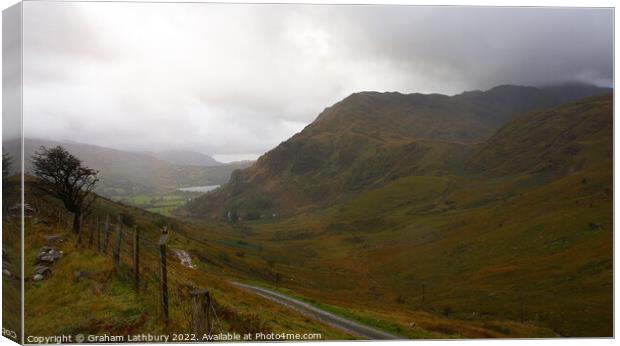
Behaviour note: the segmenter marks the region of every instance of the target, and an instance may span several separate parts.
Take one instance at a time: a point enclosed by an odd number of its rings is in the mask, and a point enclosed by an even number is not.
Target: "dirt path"
[[[307,303],[275,291],[260,287],[240,283],[236,282],[232,282],[232,284],[283,305],[295,310],[307,316],[315,319],[334,327],[342,330],[355,336],[373,340],[400,339],[402,338],[382,331],[344,318],[318,308]]]

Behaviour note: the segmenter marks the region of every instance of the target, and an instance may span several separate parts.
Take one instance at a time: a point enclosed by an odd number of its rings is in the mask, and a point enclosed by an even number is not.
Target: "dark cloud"
[[[456,93],[466,90],[485,89],[501,84],[541,85],[566,81],[579,81],[611,86],[613,62],[613,11],[608,9],[367,6],[242,5],[227,4],[26,2],[25,7],[24,60],[26,135],[57,139],[68,139],[119,148],[136,150],[174,148],[195,150],[228,158],[255,156],[273,147],[304,127],[323,109],[353,92],[363,90]]]

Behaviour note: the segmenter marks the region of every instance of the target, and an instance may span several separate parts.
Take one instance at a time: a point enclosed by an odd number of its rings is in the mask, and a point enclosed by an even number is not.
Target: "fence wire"
[[[158,284],[162,287],[162,259],[165,259],[165,270],[167,274],[167,292],[158,292],[166,295],[169,302],[170,295],[177,301],[189,301],[186,296],[192,291],[197,289],[196,285],[191,279],[191,274],[195,269],[183,264],[177,252],[166,245],[160,246],[159,242],[148,238],[139,233],[138,240],[138,255],[135,254],[135,228],[129,228],[121,222],[120,217],[114,217],[98,215],[89,215],[81,221],[81,231],[78,237],[81,246],[88,247],[113,261],[115,265],[126,271],[135,273],[135,260],[137,256],[139,263],[138,290],[153,284]],[[56,225],[68,230],[72,228],[74,215],[59,208],[44,208],[46,204],[39,201],[34,203],[39,213],[55,221]],[[213,303],[213,297],[210,297],[204,310],[213,312],[213,320],[208,321],[207,329],[210,336],[216,325],[222,334],[225,330]],[[182,314],[192,309],[189,304],[172,305]],[[188,239],[200,244],[207,244],[202,240],[196,239],[183,235]]]

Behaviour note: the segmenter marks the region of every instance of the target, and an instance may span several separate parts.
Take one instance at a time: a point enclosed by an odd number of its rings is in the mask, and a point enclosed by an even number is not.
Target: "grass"
[[[47,280],[37,282],[30,280],[26,283],[25,309],[26,332],[31,335],[42,335],[86,333],[94,334],[107,332],[119,333],[141,327],[141,319],[144,314],[144,307],[136,297],[130,282],[118,275],[110,259],[99,255],[90,250],[78,250],[73,246],[75,239],[71,237],[60,248],[64,253],[63,257],[51,267],[53,275]],[[26,276],[32,279],[35,258],[39,248],[45,244],[42,237],[45,224],[31,225],[25,252],[26,268]],[[91,277],[76,282],[74,276],[77,271],[88,272]]]
[[[53,275],[48,279],[36,282],[29,279],[26,285],[26,335],[78,334],[76,333],[124,335],[131,333],[146,333],[159,334],[167,332],[161,322],[160,313],[158,273],[158,254],[146,248],[141,251],[142,276],[140,294],[136,294],[132,281],[130,244],[126,241],[122,247],[121,266],[116,269],[111,259],[111,251],[103,255],[85,246],[76,247],[76,237],[63,228],[58,226],[53,217],[37,215],[27,224],[25,253],[27,278],[33,276],[36,255],[40,247],[47,244],[46,235],[62,234],[67,240],[57,247],[64,252],[63,257],[52,266]],[[171,325],[168,331],[190,332],[190,304],[189,291],[194,287],[204,287],[210,290],[223,330],[242,333],[271,332],[303,333],[316,332],[329,339],[348,339],[350,336],[267,300],[229,285],[225,277],[226,273],[198,262],[199,270],[190,269],[173,260],[169,262],[169,290]],[[150,238],[155,234],[146,231],[149,227],[157,229],[162,217],[154,214],[132,209],[101,199],[95,207],[98,212],[113,213],[133,213],[135,222],[142,228],[145,237]],[[176,228],[179,232],[172,231],[170,246],[190,250],[191,241],[183,237],[180,223]],[[76,282],[75,272],[87,272],[88,276]]]
[[[301,295],[289,289],[278,287],[264,282],[247,280],[245,283],[270,289],[292,297],[339,316],[409,339],[444,339],[493,337],[491,338],[514,337],[535,333],[540,336],[554,336],[551,332],[535,326],[503,320],[486,320],[482,321],[458,320],[435,315],[420,311],[404,314],[398,310],[387,312],[370,311],[359,307],[345,307],[326,304]]]
[[[377,319],[375,314],[366,312],[362,313],[358,311],[353,311],[349,309],[318,302],[316,300],[307,298],[296,293],[292,290],[267,284],[263,282],[245,280],[244,282],[250,284],[263,287],[271,290],[276,291],[304,302],[308,303],[316,307],[339,316],[385,331],[404,338],[419,339],[428,339],[446,337],[451,337],[448,335],[443,335],[426,331],[420,328],[416,329],[400,325],[393,322],[381,319]]]
[[[143,209],[153,213],[155,213],[167,216],[172,216],[174,211],[180,207],[184,206],[191,199],[200,195],[200,193],[182,192],[174,192],[176,193],[160,194],[150,194],[128,195],[113,196],[112,200]]]
[[[396,320],[394,311],[403,311],[401,329],[421,311],[438,320],[428,323],[429,331],[452,336],[499,336],[522,337],[568,335],[596,336],[611,335],[611,269],[612,219],[609,168],[594,166],[579,173],[552,180],[524,176],[476,179],[459,177],[405,177],[379,188],[365,191],[334,207],[285,219],[244,223],[245,233],[238,233],[233,230],[211,231],[208,238],[234,252],[240,240],[256,246],[244,249],[244,258],[229,257],[242,274],[286,288],[311,301],[351,311],[367,311],[371,318],[385,314],[386,328]],[[427,293],[422,301],[422,285]],[[470,331],[465,325],[477,327]]]

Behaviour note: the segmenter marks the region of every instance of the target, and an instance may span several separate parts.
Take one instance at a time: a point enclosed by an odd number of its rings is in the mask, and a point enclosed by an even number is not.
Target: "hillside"
[[[218,316],[211,333],[243,333],[320,332],[326,339],[350,339],[354,337],[278,305],[266,299],[247,292],[228,282],[233,273],[227,261],[217,257],[223,248],[198,239],[187,238],[186,234],[191,233],[191,226],[177,220],[99,198],[95,204],[92,213],[84,222],[82,241],[66,225],[70,217],[57,199],[34,195],[30,185],[36,178],[25,176],[25,199],[30,207],[24,233],[25,311],[25,335],[90,334],[94,335],[167,334],[173,329],[178,333],[190,333],[191,303],[190,293],[192,289],[209,289],[213,302],[213,310]],[[170,228],[167,256],[168,288],[170,304],[170,327],[166,328],[162,319],[159,295],[159,255],[157,243],[161,228],[166,225]],[[133,226],[140,230],[140,278],[139,292],[135,290],[133,271]],[[3,285],[16,289],[3,290],[8,303],[18,302],[17,298],[6,295],[15,294],[20,285],[19,271],[10,267],[11,274],[3,273]],[[13,232],[3,232],[5,260],[17,265],[19,249],[11,241]],[[13,177],[4,181],[3,199],[12,200],[19,197],[19,180]],[[183,264],[176,252],[182,250],[194,254],[200,248],[202,261],[194,257],[192,267]],[[5,212],[3,216],[3,228],[11,230],[17,224],[18,218]],[[114,264],[119,228],[122,235],[119,266]],[[52,248],[59,256],[53,260],[42,260],[41,252]],[[108,237],[105,231],[109,220]]]
[[[584,85],[572,84],[541,88],[514,86],[501,86],[485,91],[467,92],[456,96],[365,92],[353,94],[322,112],[312,124],[261,157],[253,166],[234,174],[229,184],[200,198],[194,199],[188,208],[192,215],[202,217],[221,218],[230,214],[254,218],[272,215],[289,215],[317,207],[331,204],[362,189],[379,186],[400,177],[410,175],[442,175],[460,171],[464,160],[480,142],[488,138],[502,125],[514,117],[531,110],[549,107],[586,96],[604,93],[607,89]]]
[[[470,161],[471,166],[482,171],[499,175],[551,172],[562,174],[579,171],[583,166],[605,162],[609,164],[612,159],[610,130],[613,126],[609,113],[612,111],[612,96],[606,95],[583,99],[554,109],[537,111],[518,118],[503,127],[485,143],[483,147]],[[611,150],[607,151],[596,150],[606,147]]]
[[[226,183],[234,170],[245,167],[247,163],[214,166],[210,167],[173,164],[165,160],[156,158],[148,154],[120,150],[74,142],[65,141],[61,142],[30,138],[26,138],[24,145],[25,158],[29,158],[42,146],[50,147],[60,145],[76,156],[82,158],[86,165],[100,171],[101,182],[96,192],[109,197],[160,194],[174,192],[177,188],[189,186],[218,185]],[[2,147],[5,152],[15,152],[17,142],[5,142]],[[30,161],[26,159],[25,166],[26,171],[30,171]]]
[[[403,323],[417,319],[416,312],[422,311],[471,324],[480,323],[491,329],[514,332],[518,326],[508,326],[506,321],[548,328],[560,336],[613,336],[612,288],[613,258],[612,95],[603,95],[516,117],[501,128],[484,144],[472,148],[461,159],[458,167],[446,172],[414,173],[346,195],[329,206],[310,210],[290,217],[241,222],[208,236],[222,244],[235,244],[243,253],[238,266],[258,279],[267,280],[306,297],[372,318]],[[449,322],[443,330],[458,333],[459,327]],[[278,272],[274,278],[262,273]]]
[[[100,198],[95,204],[92,213],[85,221],[81,240],[66,227],[69,217],[57,199],[32,194],[31,185],[36,178],[25,176],[25,197],[29,207],[25,235],[25,331],[27,335],[87,334],[92,336],[147,334],[190,333],[192,302],[190,293],[195,289],[208,289],[212,298],[213,333],[265,333],[319,333],[319,340],[342,340],[358,338],[347,332],[242,288],[236,281],[255,283],[256,274],[273,275],[273,269],[248,267],[239,251],[240,241],[226,244],[220,237],[223,228],[198,226]],[[497,330],[481,322],[466,323],[443,316],[415,310],[410,315],[420,323],[413,329],[408,322],[381,317],[369,319],[366,315],[341,310],[335,305],[322,304],[295,296],[336,315],[386,330],[398,337],[418,338],[489,337],[511,337],[527,335],[552,335],[548,329],[498,320],[497,326],[511,326],[512,330]],[[169,226],[170,233],[167,256],[168,288],[170,304],[170,326],[166,329],[161,315],[158,241],[163,225]],[[134,229],[140,229],[140,283],[136,291],[133,267]],[[10,274],[3,273],[3,284],[14,289],[3,290],[6,299],[17,293],[19,278],[12,265]],[[4,181],[3,197],[8,201],[19,197],[19,180],[14,177]],[[4,231],[5,259],[18,264],[16,243],[11,242],[13,233]],[[5,212],[2,225],[12,230],[18,219]],[[60,255],[52,261],[41,261],[41,252],[51,249]],[[191,266],[176,254],[181,250],[188,254]],[[116,244],[120,244],[119,265],[114,262]],[[455,330],[446,330],[445,325],[452,325]]]

